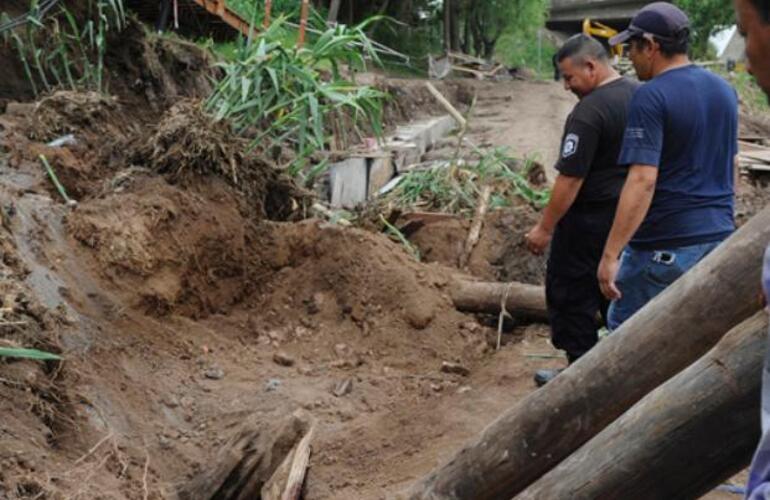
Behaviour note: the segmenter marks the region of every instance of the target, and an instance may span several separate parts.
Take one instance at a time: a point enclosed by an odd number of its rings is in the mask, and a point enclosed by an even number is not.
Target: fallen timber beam
[[[524,316],[528,318],[547,321],[547,311],[544,287],[514,282],[504,283],[477,282],[457,279],[451,288],[451,297],[456,308],[461,311],[467,312],[497,314],[501,312],[501,304],[505,304],[506,311],[514,315]]]
[[[448,462],[414,484],[407,494],[410,499],[509,499],[519,493],[593,437],[651,391],[699,358],[719,341],[725,333],[760,309],[758,301],[762,254],[770,239],[770,206],[761,211],[707,257],[578,361],[547,385],[528,396],[489,425],[481,434],[452,456]]]
[[[767,334],[767,316],[763,310],[735,327],[705,356],[648,395],[612,424],[516,498],[520,500],[622,498],[645,499],[674,498],[699,498],[748,465],[758,441],[760,428],[760,397],[762,370]]]

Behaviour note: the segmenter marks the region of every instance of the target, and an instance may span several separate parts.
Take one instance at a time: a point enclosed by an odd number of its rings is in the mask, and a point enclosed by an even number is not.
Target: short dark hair
[[[757,10],[760,16],[760,19],[766,24],[770,24],[770,0],[750,0],[752,4]]]
[[[689,28],[684,28],[673,38],[665,38],[655,35],[651,35],[656,42],[660,45],[660,50],[663,55],[669,58],[676,55],[687,54],[689,49],[690,33]],[[645,45],[649,43],[648,39],[642,36],[635,36],[629,42],[638,44]]]
[[[586,58],[592,58],[604,62],[608,61],[608,55],[607,51],[601,43],[595,39],[583,33],[580,33],[569,38],[558,51],[556,55],[556,61],[561,62],[567,58],[571,58],[576,62],[580,63],[585,62]]]

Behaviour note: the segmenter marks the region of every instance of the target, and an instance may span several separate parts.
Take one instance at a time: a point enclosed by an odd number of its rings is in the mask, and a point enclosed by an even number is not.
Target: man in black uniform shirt
[[[553,345],[565,351],[569,362],[573,362],[594,346],[598,339],[598,315],[605,317],[609,303],[602,295],[596,275],[605,242],[612,226],[616,207],[626,177],[626,168],[617,165],[617,161],[625,131],[628,103],[639,84],[621,77],[611,66],[607,52],[599,42],[581,33],[569,39],[556,55],[566,90],[572,91],[580,100],[568,118],[565,125],[560,158],[555,167],[559,173],[554,184],[550,201],[539,222],[526,236],[528,249],[537,255],[544,254],[549,244],[551,248],[547,266],[546,293]],[[539,386],[545,384],[562,370],[540,370],[534,377]]]

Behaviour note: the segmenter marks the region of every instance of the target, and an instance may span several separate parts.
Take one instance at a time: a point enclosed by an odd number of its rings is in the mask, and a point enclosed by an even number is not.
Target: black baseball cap
[[[631,38],[648,34],[667,41],[675,41],[680,39],[684,30],[689,30],[690,22],[686,14],[673,4],[666,2],[654,2],[644,7],[635,15],[627,29],[608,40],[611,46],[627,42]]]

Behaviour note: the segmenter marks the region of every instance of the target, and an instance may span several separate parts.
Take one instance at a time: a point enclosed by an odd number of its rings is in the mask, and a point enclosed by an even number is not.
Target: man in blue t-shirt
[[[608,328],[615,329],[710,252],[734,230],[734,158],[737,152],[737,97],[735,91],[721,78],[691,63],[687,55],[690,31],[688,18],[680,9],[666,2],[655,2],[638,11],[627,30],[612,39],[611,44],[630,42],[630,56],[640,80],[647,81],[632,98],[619,164],[628,166],[629,170],[615,217],[598,270],[600,287],[607,298],[613,300],[608,313]]]

